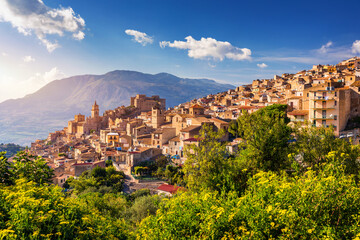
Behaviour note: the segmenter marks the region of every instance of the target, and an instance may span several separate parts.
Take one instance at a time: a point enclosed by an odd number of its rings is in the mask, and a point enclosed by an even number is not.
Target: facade
[[[131,106],[133,106],[139,109],[140,112],[144,112],[151,111],[153,107],[159,104],[161,109],[165,110],[166,106],[166,101],[165,99],[161,99],[158,95],[155,95],[151,97],[146,97],[146,95],[143,95],[139,94],[134,97],[131,97]]]
[[[349,87],[340,88],[336,88],[330,84],[326,86],[322,86],[313,88],[309,90],[309,121],[314,125],[318,127],[322,125],[328,127],[331,125],[334,127],[335,133],[338,137],[340,131],[344,130],[346,126],[348,120],[350,116],[351,92]]]

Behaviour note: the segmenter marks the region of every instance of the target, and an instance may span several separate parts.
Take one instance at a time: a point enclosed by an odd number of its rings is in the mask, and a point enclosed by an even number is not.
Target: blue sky
[[[258,78],[270,78],[275,74],[298,71],[311,68],[313,64],[332,64],[360,53],[360,33],[356,19],[360,1],[347,1],[343,3],[336,1],[208,1],[136,0],[73,1],[67,0],[0,0],[0,101],[10,98],[17,98],[33,92],[52,80],[69,76],[83,74],[101,74],[117,69],[133,70],[151,73],[167,72],[182,77],[209,78],[239,86]]]

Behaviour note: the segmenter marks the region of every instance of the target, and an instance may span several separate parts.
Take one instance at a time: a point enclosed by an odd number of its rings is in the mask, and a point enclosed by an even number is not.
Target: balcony
[[[335,109],[335,106],[317,106],[312,108],[314,110],[328,110]]]
[[[306,120],[304,119],[290,119],[291,122],[303,122]]]
[[[336,99],[332,96],[315,96],[310,100],[317,101],[329,101],[334,100]]]
[[[311,119],[316,120],[335,120],[335,117],[333,116],[315,116]]]

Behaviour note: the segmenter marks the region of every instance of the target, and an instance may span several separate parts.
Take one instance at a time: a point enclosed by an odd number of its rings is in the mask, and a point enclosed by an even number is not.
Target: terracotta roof
[[[172,194],[176,193],[180,187],[178,186],[171,185],[167,184],[163,184],[161,185],[156,189],[163,191],[168,192]]]
[[[349,86],[353,87],[360,87],[360,81],[356,81]]]
[[[191,108],[195,108],[202,109],[204,108],[198,104],[193,105]]]
[[[299,116],[304,116],[309,114],[309,111],[307,110],[295,110],[293,111],[288,113],[288,115]]]
[[[169,140],[170,141],[176,142],[180,142],[180,137],[178,136],[175,137]]]
[[[196,130],[200,130],[201,126],[197,125],[192,125],[188,127],[181,130],[179,131],[182,132],[188,132]]]

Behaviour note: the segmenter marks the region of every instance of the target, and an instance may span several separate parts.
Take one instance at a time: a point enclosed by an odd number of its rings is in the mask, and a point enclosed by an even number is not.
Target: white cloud
[[[240,48],[233,46],[228,42],[218,41],[212,38],[201,38],[201,40],[195,40],[192,36],[187,36],[185,41],[175,41],[172,43],[168,41],[163,41],[159,43],[162,48],[169,47],[188,50],[188,56],[192,58],[199,59],[212,59],[222,61],[226,58],[238,61],[243,60],[251,60],[251,50],[247,48]]]
[[[333,44],[333,43],[334,42],[330,41],[324,45],[321,45],[323,46],[319,49],[318,50],[319,52],[323,54],[327,53],[329,49]]]
[[[73,33],[72,37],[78,40],[83,39],[85,35],[83,31],[84,30],[85,20],[78,15],[76,15],[72,8],[65,8],[61,7],[57,9],[50,8],[45,5],[42,0],[0,0],[0,21],[8,22],[22,34],[27,35],[35,34],[42,44],[46,46],[48,51],[51,52],[61,46],[56,42],[51,42],[47,39],[47,35],[53,35],[64,36],[65,32]]]
[[[360,53],[360,40],[356,40],[352,45],[352,53],[356,53],[354,54],[359,53]]]
[[[9,55],[7,53],[3,52],[0,54],[4,57],[7,57]]]
[[[264,68],[268,67],[268,65],[264,63],[260,63],[262,64],[258,64],[256,65],[260,68]]]
[[[20,82],[20,87],[21,85],[23,89],[26,89],[27,94],[34,92],[54,80],[62,79],[63,78],[67,76],[56,67],[53,67],[52,69],[47,72],[43,73],[37,73],[21,83]]]
[[[125,30],[125,32],[126,34],[134,37],[134,39],[133,40],[143,45],[144,46],[148,44],[152,44],[153,42],[153,38],[149,36],[145,33],[134,30],[127,29],[129,30]]]
[[[23,61],[27,63],[32,62],[36,61],[35,60],[33,57],[29,56],[25,56],[24,58],[23,56]]]

